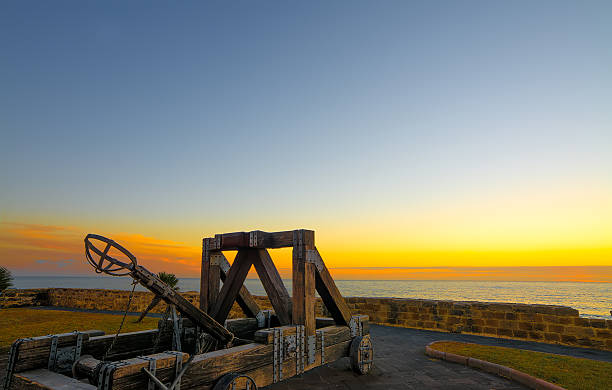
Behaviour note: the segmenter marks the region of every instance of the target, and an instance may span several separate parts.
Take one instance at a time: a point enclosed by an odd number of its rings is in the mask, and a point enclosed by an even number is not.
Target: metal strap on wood
[[[351,337],[362,336],[363,336],[363,324],[360,318],[360,316],[352,316],[349,325],[351,333]]]
[[[14,371],[15,365],[18,359],[20,345],[25,341],[31,340],[31,338],[22,338],[24,339],[19,339],[14,342],[11,346],[8,359],[3,386],[3,390],[8,390],[11,384]]]
[[[259,329],[260,328],[268,328],[270,327],[271,317],[271,310],[261,310],[257,313],[256,317]]]
[[[180,390],[181,386],[181,378],[180,378],[183,365],[183,354],[182,352],[172,351],[168,351],[165,353],[171,354],[176,356],[175,369],[175,381],[178,380],[173,388],[173,389],[178,390]]]
[[[84,334],[75,330],[76,338],[75,346],[69,346],[60,348],[58,347],[59,337],[58,335],[49,335],[51,342],[48,364],[48,370],[56,372],[69,370],[74,362],[75,362],[80,358],[81,354]]]
[[[50,336],[46,336],[51,338],[51,342],[50,351],[48,362],[48,370],[53,371],[55,370],[55,366],[57,357],[57,351],[58,339],[59,339],[57,335],[48,335]]]
[[[320,335],[321,345],[321,364],[324,364],[325,362],[325,341],[324,336],[325,338],[325,332],[321,331],[315,331],[317,332],[315,333]]]
[[[296,328],[296,376],[304,372],[304,359],[305,349],[304,344],[305,340],[304,335],[304,325],[297,325]]]
[[[124,366],[128,364],[128,363],[121,361],[117,362],[112,362],[104,363],[99,371],[97,387],[98,390],[110,390],[112,387],[113,374],[118,367]]]
[[[280,358],[281,354],[280,350],[282,349],[282,339],[280,335],[280,329],[275,328],[273,331],[273,383],[277,383],[279,381],[279,377],[282,373],[281,360]],[[279,371],[281,371],[281,373],[279,376]]]
[[[156,375],[156,359],[152,357],[148,356],[139,356],[140,359],[147,360],[149,363],[148,371],[154,376]],[[155,390],[156,383],[155,385],[155,383],[150,377],[148,382],[147,389],[148,390]]]
[[[311,365],[315,363],[316,359],[316,335],[309,335],[307,338],[307,346],[308,364]]]
[[[176,308],[174,305],[171,305],[172,318],[173,326],[173,333],[172,346],[173,350],[182,351],[181,340],[181,335],[183,319],[179,319],[177,315]]]

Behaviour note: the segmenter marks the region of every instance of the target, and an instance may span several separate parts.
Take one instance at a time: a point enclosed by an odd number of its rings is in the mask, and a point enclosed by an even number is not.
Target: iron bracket
[[[156,375],[156,359],[152,357],[148,356],[139,356],[140,359],[147,360],[149,363],[148,371],[154,376]],[[155,390],[155,383],[150,377],[148,382],[147,389],[148,390]]]

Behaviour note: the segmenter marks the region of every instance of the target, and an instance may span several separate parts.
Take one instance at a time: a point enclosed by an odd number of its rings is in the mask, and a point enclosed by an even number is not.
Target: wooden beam
[[[240,289],[236,300],[239,305],[247,317],[256,317],[260,310],[261,310],[253,297],[250,293],[248,289],[243,285]],[[220,269],[220,277],[224,284],[227,279],[227,273],[230,269],[230,265],[226,257],[220,252],[217,253],[220,255],[219,261]]]
[[[306,261],[306,251],[314,249],[314,231],[302,230],[294,231],[293,256],[293,273],[292,277],[293,281],[293,301],[292,320],[294,324],[304,325],[304,333],[306,337],[315,335],[316,328],[315,313],[315,270],[314,265]]]
[[[330,312],[332,316],[338,325],[348,325],[351,318],[351,313],[349,308],[337,287],[334,281],[316,247],[312,250],[307,250],[307,261],[315,265],[316,271],[316,289],[326,307]]]
[[[177,309],[184,315],[188,317],[205,331],[209,333],[223,344],[231,342],[234,336],[210,316],[206,313],[195,306],[176,291],[170,288],[156,275],[152,273],[142,266],[138,265],[129,273],[132,277],[140,282],[142,286],[150,290],[156,295],[161,297],[166,303],[175,305]]]
[[[221,275],[221,264],[220,264],[225,257],[223,255],[220,251],[215,251],[210,254],[209,271],[207,276],[208,280],[208,309],[210,310],[215,304],[218,298],[220,289]]]
[[[254,265],[260,279],[268,296],[281,325],[287,325],[291,323],[292,314],[291,311],[291,299],[278,271],[266,249],[257,249],[257,255],[254,259]]]
[[[222,287],[218,298],[211,310],[211,316],[218,322],[223,323],[227,317],[253,263],[253,259],[256,254],[253,249],[243,249],[238,251],[235,260],[227,274],[226,280]]]
[[[237,232],[218,234],[213,238],[208,238],[210,244],[208,250],[238,250],[244,248],[251,248],[270,249],[288,247],[292,247],[294,233],[298,230],[294,230],[275,232],[266,232],[257,230],[248,232]]]
[[[210,269],[210,252],[208,246],[209,238],[204,238],[202,244],[202,260],[201,269],[200,292],[200,296],[199,307],[203,312],[208,313],[209,308],[208,293],[208,276]]]

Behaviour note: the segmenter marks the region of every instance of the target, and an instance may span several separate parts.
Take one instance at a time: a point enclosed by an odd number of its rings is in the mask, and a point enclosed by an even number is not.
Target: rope
[[[118,329],[109,347],[103,356],[102,361],[106,361],[108,355],[115,345],[120,333],[123,326],[133,299],[135,288],[138,283],[135,279],[132,283],[132,289],[130,293],[126,308],[124,312],[122,320]]]

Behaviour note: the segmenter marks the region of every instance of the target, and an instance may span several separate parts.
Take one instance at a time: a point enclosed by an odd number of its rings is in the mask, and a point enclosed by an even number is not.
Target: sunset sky
[[[2,2],[0,12],[0,263],[16,274],[93,274],[83,259],[83,238],[89,231],[111,237],[132,251],[151,270],[198,276],[202,238],[230,231],[315,229],[317,246],[337,278],[612,281],[612,1],[550,1],[222,2]],[[290,265],[290,250],[272,253],[283,271]]]

